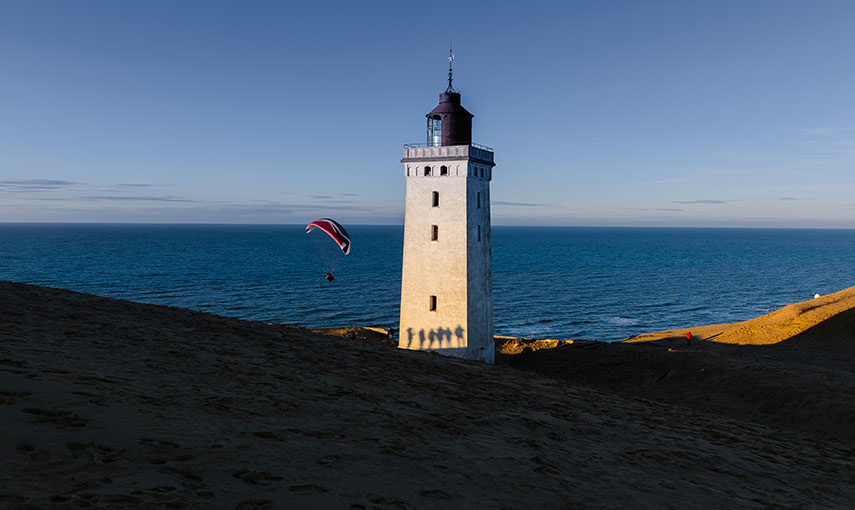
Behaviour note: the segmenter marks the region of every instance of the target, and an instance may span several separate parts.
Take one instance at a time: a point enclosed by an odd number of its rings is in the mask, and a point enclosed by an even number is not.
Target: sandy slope
[[[696,327],[639,335],[625,341],[636,342],[667,339],[682,339],[689,330],[698,341],[707,340],[721,343],[743,345],[770,345],[792,339],[798,335],[804,334],[800,341],[820,342],[826,344],[844,342],[855,342],[855,323],[851,320],[836,320],[829,324],[829,320],[842,314],[851,315],[855,309],[855,286],[841,291],[807,301],[786,306],[761,317],[737,323]],[[820,325],[824,325],[822,331],[810,331]],[[828,326],[839,326],[832,329]]]
[[[657,400],[814,436],[855,441],[855,291],[855,287],[823,297],[787,306],[761,317],[739,323],[686,328],[636,336],[618,344],[579,342],[545,351],[519,353],[519,345],[500,346],[499,363],[621,394]],[[685,334],[690,330],[694,336],[689,346]]]
[[[855,445],[848,441],[828,440],[664,403],[501,366],[491,366],[325,336],[295,327],[246,322],[172,308],[145,305],[23,285],[0,282],[0,452],[0,508],[22,508],[29,504],[60,508],[532,508],[759,508],[773,506],[845,507],[855,500]],[[530,355],[603,350],[575,343]],[[668,351],[643,344],[627,348]]]

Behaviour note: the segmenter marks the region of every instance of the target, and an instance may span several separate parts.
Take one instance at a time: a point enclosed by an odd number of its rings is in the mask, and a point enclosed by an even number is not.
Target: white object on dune
[[[816,299],[820,297],[821,297],[819,293],[817,293],[814,295],[814,299]]]

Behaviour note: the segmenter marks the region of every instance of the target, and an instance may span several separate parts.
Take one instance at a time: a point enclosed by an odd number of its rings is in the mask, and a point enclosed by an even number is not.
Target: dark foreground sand
[[[327,336],[294,327],[247,322],[172,308],[145,305],[11,283],[0,283],[0,508],[232,508],[762,508],[767,507],[850,508],[855,498],[855,443],[853,439],[853,355],[840,353],[855,337],[837,338],[833,354],[820,342],[808,349],[795,347],[716,345],[710,340],[688,347],[669,337],[640,344],[576,343],[501,357],[495,367],[393,348],[365,341]]]
[[[855,441],[855,291],[854,287],[830,295],[785,307],[759,318],[737,323],[695,327],[640,335],[618,343],[580,342],[539,350],[527,349],[514,356],[500,354],[522,350],[512,341],[499,345],[499,363],[625,395],[653,399],[818,437]],[[688,346],[685,337],[691,331],[693,338]]]

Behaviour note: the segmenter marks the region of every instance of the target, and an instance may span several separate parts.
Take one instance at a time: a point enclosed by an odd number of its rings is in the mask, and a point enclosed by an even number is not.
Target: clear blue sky
[[[454,42],[456,87],[474,118],[474,141],[494,147],[497,164],[492,184],[493,224],[832,227],[855,227],[855,1],[762,1],[373,2],[49,1],[5,0],[0,9],[0,221],[212,222],[217,223],[304,223],[320,216],[334,216],[346,224],[402,224],[405,182],[400,161],[402,144],[425,141],[425,119],[446,84],[448,44]]]

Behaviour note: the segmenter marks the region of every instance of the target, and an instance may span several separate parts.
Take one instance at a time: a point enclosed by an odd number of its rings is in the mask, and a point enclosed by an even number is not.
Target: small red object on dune
[[[693,337],[692,333],[691,332],[687,332],[685,336],[687,340],[691,340]]]

